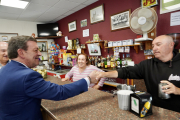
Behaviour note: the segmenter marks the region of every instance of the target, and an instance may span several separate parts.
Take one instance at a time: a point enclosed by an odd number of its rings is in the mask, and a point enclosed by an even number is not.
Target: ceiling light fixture
[[[17,0],[0,0],[0,5],[11,7],[20,8],[21,9],[25,9],[29,2],[25,1]]]

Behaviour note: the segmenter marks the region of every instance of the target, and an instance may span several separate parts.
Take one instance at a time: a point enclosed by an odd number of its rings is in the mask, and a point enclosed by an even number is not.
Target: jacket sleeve
[[[70,83],[71,84],[60,85],[46,81],[43,79],[41,75],[37,72],[34,72],[28,75],[27,76],[24,82],[24,90],[26,95],[31,97],[43,99],[58,100],[63,100],[74,96],[86,91],[88,91],[88,88],[87,83],[85,79],[82,79],[76,82]]]
[[[144,77],[144,70],[145,72],[144,67],[145,61],[144,61],[140,62],[140,63],[135,65],[135,66],[124,67],[120,69],[116,70],[118,71],[118,78],[127,79],[125,78],[134,79],[143,79]]]

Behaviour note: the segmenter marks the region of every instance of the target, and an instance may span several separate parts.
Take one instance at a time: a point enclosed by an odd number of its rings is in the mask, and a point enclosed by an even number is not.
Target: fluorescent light
[[[174,5],[170,6],[164,8],[170,10],[173,9],[180,8],[180,4],[175,4],[177,5]]]
[[[164,3],[170,2],[175,0],[164,0]]]
[[[1,1],[0,4],[1,5],[5,6],[18,8],[25,9],[25,8],[28,4],[30,2],[18,0],[0,0]]]

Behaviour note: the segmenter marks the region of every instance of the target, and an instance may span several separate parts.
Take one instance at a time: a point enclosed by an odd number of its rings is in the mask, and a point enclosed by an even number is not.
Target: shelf
[[[48,52],[46,51],[39,51],[42,52]]]
[[[130,46],[134,46],[134,48],[137,54],[138,52],[138,48],[139,44],[135,44],[133,45],[127,45],[119,46],[107,47],[104,48],[112,48],[114,50],[113,48],[118,47],[123,47]]]
[[[74,54],[76,53],[74,52],[78,49],[66,49],[69,50]],[[81,51],[84,55],[84,50],[87,48],[81,48]]]
[[[50,39],[61,38],[63,36],[48,36],[44,37],[37,37],[34,39]]]
[[[103,48],[103,42],[105,41],[98,41],[96,42],[88,42],[84,44],[86,44],[99,43],[100,47]]]

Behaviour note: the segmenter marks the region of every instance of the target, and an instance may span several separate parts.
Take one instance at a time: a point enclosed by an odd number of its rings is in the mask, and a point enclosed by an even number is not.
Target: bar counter
[[[109,93],[98,90],[92,89],[94,88],[89,88],[89,90],[79,95],[65,100],[57,101],[47,100],[43,99],[42,102],[42,108],[43,118],[46,120],[117,120],[124,119],[122,120],[129,119],[141,119],[143,118],[140,118],[132,113],[128,111],[122,110],[118,107],[118,100],[116,95],[113,99],[113,95]],[[177,120],[180,119],[180,113],[165,109],[159,107],[153,106],[152,111],[153,111],[153,115],[148,116],[144,118],[143,119],[154,119],[158,120],[163,119]],[[61,85],[71,83],[69,82],[63,82],[58,78],[56,78],[52,76],[48,76],[48,78],[44,80]]]

